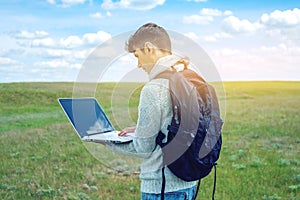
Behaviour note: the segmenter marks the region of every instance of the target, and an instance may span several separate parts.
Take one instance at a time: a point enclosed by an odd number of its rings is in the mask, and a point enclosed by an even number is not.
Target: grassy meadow
[[[81,142],[75,133],[57,102],[57,97],[72,97],[74,83],[1,83],[0,88],[0,199],[64,199],[68,200],[91,199],[120,199],[125,200],[140,199],[139,180],[137,171],[140,160],[118,156],[108,151],[101,145]],[[277,200],[300,200],[300,82],[228,82],[224,83],[226,93],[226,116],[223,131],[223,146],[217,169],[217,188],[215,197],[219,200],[242,200],[246,199]],[[111,103],[112,92],[117,86],[113,83],[99,83],[94,92],[96,98],[101,100],[101,105],[115,125],[119,126],[114,120]],[[137,116],[138,95],[140,91],[140,85],[136,85],[137,90],[132,94],[128,103],[116,107],[121,111],[123,106],[130,111],[131,118],[135,120]],[[213,172],[203,180],[197,199],[210,199],[213,186]],[[131,83],[126,83],[123,87],[128,87]],[[81,94],[85,95],[84,88]]]

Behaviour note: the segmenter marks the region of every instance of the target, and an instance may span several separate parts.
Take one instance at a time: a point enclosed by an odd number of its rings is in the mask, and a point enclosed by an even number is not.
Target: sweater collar
[[[155,78],[161,72],[169,70],[170,71],[175,70],[179,71],[182,70],[182,64],[187,65],[188,65],[188,59],[185,57],[181,57],[172,54],[161,58],[158,60],[152,69],[149,75],[149,80],[151,80]]]

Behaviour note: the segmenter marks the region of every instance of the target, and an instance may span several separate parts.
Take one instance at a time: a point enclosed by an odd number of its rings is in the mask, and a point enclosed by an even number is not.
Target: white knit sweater
[[[166,70],[171,70],[171,66],[176,65],[182,58],[172,55],[160,58],[148,76],[150,80],[143,88],[140,95],[140,102],[138,108],[138,119],[135,134],[136,136],[132,142],[124,144],[107,144],[108,148],[114,151],[122,154],[140,157],[144,158],[141,168],[140,178],[141,180],[141,191],[147,193],[161,193],[162,177],[162,163],[163,165],[162,151],[159,145],[155,142],[158,132],[161,131],[167,136],[167,127],[170,123],[172,118],[172,110],[169,89],[169,81],[166,79],[154,79],[156,75]],[[189,188],[195,185],[197,182],[187,182],[177,178],[167,167],[165,170],[166,183],[165,192],[169,192]]]

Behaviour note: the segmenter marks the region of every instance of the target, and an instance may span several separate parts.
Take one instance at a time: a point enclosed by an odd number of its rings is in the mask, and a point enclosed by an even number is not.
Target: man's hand
[[[125,128],[117,135],[122,136],[123,136],[127,134],[128,133],[134,133],[136,128],[137,127],[129,127]]]

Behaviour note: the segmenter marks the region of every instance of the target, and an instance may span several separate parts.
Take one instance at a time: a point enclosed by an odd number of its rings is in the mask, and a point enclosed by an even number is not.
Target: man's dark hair
[[[171,43],[170,38],[166,30],[160,26],[154,23],[147,23],[142,26],[131,36],[126,44],[126,48],[128,52],[133,53],[135,49],[139,48],[143,49],[144,45],[146,42],[150,42],[158,48],[164,51],[172,52],[171,51]]]

